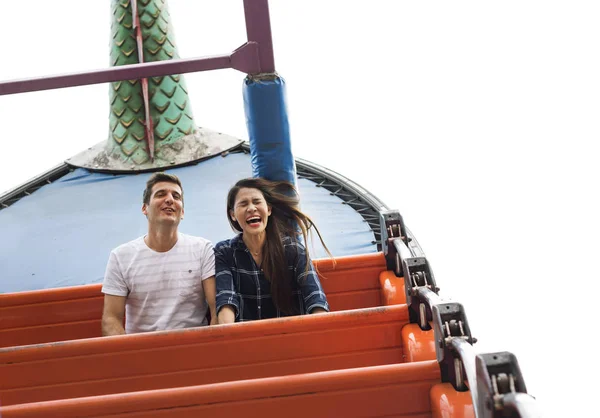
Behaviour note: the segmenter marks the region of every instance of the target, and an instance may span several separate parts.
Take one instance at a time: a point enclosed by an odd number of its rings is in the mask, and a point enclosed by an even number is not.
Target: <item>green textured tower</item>
[[[110,83],[110,101],[109,132],[107,140],[67,160],[71,165],[104,172],[131,172],[150,171],[193,163],[228,150],[240,144],[241,140],[233,137],[196,126],[193,117],[188,93],[183,76],[179,75],[146,78]],[[179,59],[166,0],[112,0],[111,8],[112,16],[110,47],[110,65],[116,66],[174,59]]]
[[[132,80],[112,83],[110,90],[110,128],[107,152],[112,159],[118,156],[122,162],[138,166],[148,164],[152,159],[156,167],[170,165],[173,144],[184,137],[194,133],[195,126],[184,78],[181,74],[140,80]],[[173,59],[179,58],[166,0],[112,0],[112,15],[110,57],[112,66]]]

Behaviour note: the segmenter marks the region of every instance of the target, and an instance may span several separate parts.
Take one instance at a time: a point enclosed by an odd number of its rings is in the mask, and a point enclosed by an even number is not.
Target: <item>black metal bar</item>
[[[41,174],[22,185],[7,191],[0,196],[0,210],[9,206],[17,201],[33,189],[36,190],[40,188],[42,183],[46,183],[48,184],[70,172],[70,168],[67,164],[63,163]]]

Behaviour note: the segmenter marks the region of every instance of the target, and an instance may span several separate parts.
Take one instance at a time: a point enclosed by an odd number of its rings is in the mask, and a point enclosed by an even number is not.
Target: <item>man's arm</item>
[[[102,321],[102,335],[105,336],[126,334],[123,326],[125,313],[126,298],[129,292],[126,282],[122,274],[118,258],[115,251],[111,251],[107,265],[102,288],[102,292],[105,294]]]
[[[217,325],[216,300],[216,291],[215,278],[216,277],[212,276],[202,281],[203,291],[204,289],[204,294],[210,310],[211,320],[210,325]]]
[[[123,326],[124,321],[126,298],[125,296],[118,296],[105,294],[102,321],[102,336],[121,335],[125,334],[125,330]]]

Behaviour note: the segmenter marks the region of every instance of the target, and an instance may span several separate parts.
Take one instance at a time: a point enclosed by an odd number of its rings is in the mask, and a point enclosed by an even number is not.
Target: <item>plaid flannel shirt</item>
[[[266,279],[262,270],[258,267],[240,234],[229,240],[221,241],[215,246],[216,308],[217,314],[224,305],[230,305],[235,311],[236,322],[288,316],[275,307],[270,290],[270,282]],[[296,280],[292,288],[293,301],[301,314],[308,314],[315,308],[320,307],[329,312],[329,307],[318,277],[310,260],[306,271],[306,251],[303,245],[288,238],[284,238],[285,252],[289,270],[293,270]]]

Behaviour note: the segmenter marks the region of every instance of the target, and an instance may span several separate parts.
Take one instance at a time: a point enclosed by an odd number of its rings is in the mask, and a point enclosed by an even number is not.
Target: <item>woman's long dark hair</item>
[[[276,307],[281,311],[287,314],[298,314],[296,305],[292,302],[292,284],[295,279],[292,272],[288,270],[283,239],[285,235],[295,242],[299,237],[299,229],[304,241],[306,249],[306,260],[307,270],[310,261],[307,238],[310,228],[314,229],[327,253],[332,256],[324,242],[320,233],[310,217],[299,210],[299,201],[297,191],[291,183],[283,181],[271,181],[260,178],[247,178],[239,181],[230,189],[227,199],[227,218],[235,232],[243,232],[238,222],[232,219],[230,215],[234,208],[236,198],[240,188],[251,188],[259,190],[263,195],[266,202],[271,208],[271,213],[266,228],[266,238],[262,253],[262,268],[266,279],[270,281],[273,300]]]

